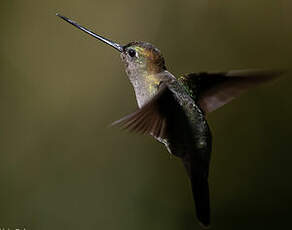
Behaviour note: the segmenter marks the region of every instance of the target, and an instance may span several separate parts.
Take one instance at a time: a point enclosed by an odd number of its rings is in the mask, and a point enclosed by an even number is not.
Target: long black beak
[[[81,30],[89,34],[95,38],[96,38],[101,41],[111,46],[121,52],[123,52],[123,46],[116,43],[99,35],[98,35],[91,31],[73,21],[68,18],[57,13],[56,16],[57,16]]]

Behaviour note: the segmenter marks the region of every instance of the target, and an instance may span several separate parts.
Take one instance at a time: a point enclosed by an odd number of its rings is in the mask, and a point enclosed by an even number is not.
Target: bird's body
[[[166,68],[164,58],[159,50],[149,43],[143,42],[132,42],[127,45],[122,46],[94,33],[63,16],[58,15],[63,19],[116,49],[121,52],[121,58],[125,66],[125,70],[133,86],[138,104],[138,109],[133,113],[113,123],[121,126],[132,131],[151,135],[166,146],[170,153],[182,159],[191,182],[193,195],[198,219],[203,226],[208,227],[210,223],[210,210],[208,176],[211,153],[212,140],[211,133],[205,118],[206,114],[211,112],[232,100],[235,97],[248,88],[271,79],[278,75],[281,72],[263,71],[233,71],[221,73],[205,73],[184,75],[179,78],[174,77]]]
[[[191,94],[184,82],[179,80],[166,70],[164,59],[158,49],[154,48],[151,44],[143,42],[134,42],[126,46],[125,51],[121,53],[121,57],[125,65],[125,70],[134,88],[138,105],[141,111],[138,116],[128,117],[116,122],[128,128],[139,132],[148,133],[165,145],[170,153],[182,159],[192,183],[192,187],[197,209],[198,217],[201,222],[206,226],[210,223],[209,208],[209,200],[208,177],[211,149],[211,136],[209,128],[203,112],[196,103],[195,99]],[[136,54],[132,57],[128,55],[130,51]],[[154,107],[147,108],[147,105],[153,103]],[[154,98],[158,95],[157,102]]]
[[[171,154],[183,158],[186,154],[190,154],[190,152],[199,151],[206,148],[210,149],[210,144],[211,140],[209,128],[203,112],[196,103],[194,98],[187,89],[187,86],[181,80],[176,78],[169,72],[163,69],[159,72],[149,74],[148,72],[142,73],[131,70],[129,64],[125,61],[126,72],[133,86],[139,108],[142,108],[146,104],[157,94],[160,89],[161,85],[166,85],[168,89],[172,94],[173,100],[165,100],[166,104],[160,105],[160,110],[169,110],[168,113],[172,112],[171,105],[166,102],[176,102],[181,108],[185,116],[183,117],[177,117],[179,116],[174,114],[173,126],[175,126],[174,130],[180,135],[188,134],[181,141],[178,137],[173,140],[167,137],[163,138],[155,136],[159,141],[165,144]],[[190,130],[180,130],[184,127],[183,121],[189,126]],[[124,54],[122,54],[122,59],[125,60]],[[181,148],[177,146],[181,144]],[[209,159],[208,155],[205,159]]]

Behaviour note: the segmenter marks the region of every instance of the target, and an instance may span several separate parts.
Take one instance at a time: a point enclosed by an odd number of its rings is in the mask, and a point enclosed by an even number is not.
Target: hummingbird
[[[137,133],[146,134],[150,135],[160,142],[165,145],[169,153],[181,159],[185,167],[186,171],[191,183],[191,188],[195,206],[197,218],[202,227],[208,228],[210,225],[210,205],[208,177],[212,146],[212,135],[206,119],[206,115],[221,107],[229,102],[246,90],[257,85],[274,79],[282,73],[281,71],[253,70],[236,70],[224,72],[207,72],[184,74],[177,78],[168,71],[166,67],[165,60],[160,50],[147,42],[131,42],[126,45],[121,45],[93,32],[70,19],[64,16],[57,14],[62,19],[76,27],[119,51],[127,75],[134,88],[138,106],[136,111],[114,122],[113,124]]]

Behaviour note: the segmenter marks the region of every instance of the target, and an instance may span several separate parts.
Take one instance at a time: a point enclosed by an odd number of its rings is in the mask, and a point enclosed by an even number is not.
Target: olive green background
[[[0,17],[1,32],[0,44],[0,228],[53,229],[101,229],[105,230],[158,229],[200,229],[195,218],[189,182],[181,162],[168,154],[165,148],[150,137],[132,134],[107,125],[136,109],[134,93],[115,50],[79,31],[55,16],[59,12],[103,35],[122,44],[135,40],[149,41],[158,47],[166,58],[167,67],[174,75],[195,71],[209,71],[249,68],[290,68],[292,59],[292,0],[198,0],[194,1],[154,0],[143,1],[53,0],[48,1],[26,0],[1,0]],[[276,229],[280,227],[291,228],[292,172],[291,166],[292,102],[292,81],[289,73],[274,84],[260,86],[208,116],[214,138],[210,177],[213,229]]]

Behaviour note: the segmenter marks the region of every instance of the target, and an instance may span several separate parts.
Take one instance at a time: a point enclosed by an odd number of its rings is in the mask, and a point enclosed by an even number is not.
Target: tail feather
[[[197,217],[202,227],[207,228],[211,227],[210,226],[210,204],[209,195],[208,174],[208,167],[207,169],[203,167],[202,166],[202,165],[195,164],[195,162],[188,162],[184,161],[185,166],[187,170],[191,182],[193,197],[195,204]]]
[[[205,227],[209,227],[210,223],[210,209],[209,192],[209,188],[208,181],[207,177],[204,176],[199,174],[195,175],[192,173],[191,181],[192,187],[192,191],[196,209],[197,217],[201,224]]]

